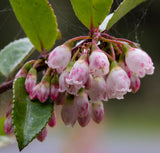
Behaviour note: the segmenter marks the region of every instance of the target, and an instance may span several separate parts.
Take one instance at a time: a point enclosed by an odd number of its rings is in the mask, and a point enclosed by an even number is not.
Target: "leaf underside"
[[[23,63],[24,60],[28,58],[33,51],[34,51],[32,43],[30,42],[28,38],[24,38],[15,41],[9,44],[3,49],[0,52],[0,73],[7,77],[15,71],[19,65]]]
[[[14,127],[14,132],[16,136],[19,148],[21,150],[31,142],[41,131],[46,125],[49,120],[50,116],[51,117],[53,109],[53,104],[48,101],[44,103],[43,104],[38,101],[31,101],[25,89],[24,82],[25,84],[25,78],[18,78],[14,81],[13,92],[14,96],[13,97],[13,104],[12,119],[12,123]]]

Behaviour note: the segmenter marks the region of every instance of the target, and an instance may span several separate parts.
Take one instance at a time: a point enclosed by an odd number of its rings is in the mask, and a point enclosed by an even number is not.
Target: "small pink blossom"
[[[45,127],[40,133],[37,137],[38,140],[42,142],[44,141],[47,135],[47,128]]]
[[[49,81],[50,83],[49,79],[48,81],[49,77],[45,76],[40,83],[35,86],[32,91],[31,90],[29,97],[30,95],[30,99],[33,99],[38,98],[41,103],[42,101],[42,103],[46,101],[48,98],[50,94],[50,85]]]
[[[88,91],[88,94],[92,102],[98,102],[102,100],[106,101],[108,100],[106,92],[106,83],[103,77],[98,77],[92,78],[94,77],[90,76],[90,79],[92,79],[91,83],[92,81],[91,87]]]
[[[91,118],[90,113],[87,113],[87,115],[83,117],[78,117],[78,119],[77,119],[80,126],[83,127],[87,126]]]
[[[68,86],[67,82],[66,84],[66,80],[69,76],[69,74],[68,70],[66,70],[62,72],[59,78],[59,92],[62,92],[66,91],[66,90]]]
[[[103,120],[104,116],[104,110],[103,103],[101,102],[97,102],[99,103],[92,103],[92,108],[91,115],[93,120],[97,123],[99,123]]]
[[[12,124],[12,116],[10,114],[6,119],[4,123],[4,131],[6,134],[10,134],[14,132]]]
[[[94,50],[91,54],[89,58],[89,69],[90,73],[94,75],[95,77],[99,76],[103,76],[107,74],[108,74],[109,70],[110,63],[109,62],[108,57],[99,49],[95,49],[97,50]]]
[[[49,54],[47,65],[48,63],[48,66],[52,68],[53,69],[55,69],[60,73],[66,68],[71,58],[71,49],[69,45],[65,44],[62,45],[57,47]]]
[[[112,98],[123,99],[123,95],[127,94],[126,93],[131,91],[130,88],[130,80],[127,74],[121,67],[117,66],[113,68],[109,74],[106,81],[107,88],[107,92],[108,98]]]
[[[76,61],[71,70],[69,76],[66,80],[67,84],[69,85],[73,85],[75,89],[75,90],[79,91],[78,90],[83,87],[84,89],[84,86],[88,79],[89,74],[89,70],[87,61],[84,59],[81,58],[77,61]]]
[[[79,117],[83,117],[87,115],[89,110],[89,105],[88,96],[85,92],[81,92],[78,96],[75,96],[74,101],[77,111],[78,118]]]
[[[130,48],[127,53],[126,56],[125,60],[127,65],[129,69],[139,77],[142,78],[147,74],[151,74],[150,75],[154,73],[154,67],[152,61],[150,57],[147,53],[140,49],[134,48]]]
[[[25,88],[28,93],[30,93],[36,85],[37,81],[37,72],[35,68],[31,68],[28,73],[25,81]]]
[[[56,114],[55,109],[52,113],[52,115],[48,123],[48,124],[50,127],[54,127],[56,124]]]
[[[66,101],[65,101],[64,105],[62,107],[61,113],[61,117],[63,121],[66,126],[72,126],[73,127],[76,122],[77,118],[77,113],[76,108],[72,100],[68,100]]]

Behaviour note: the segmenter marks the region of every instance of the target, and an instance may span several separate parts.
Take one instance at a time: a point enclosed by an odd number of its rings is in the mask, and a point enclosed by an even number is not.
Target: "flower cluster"
[[[143,78],[147,74],[153,74],[154,68],[152,61],[148,54],[131,41],[113,37],[105,33],[99,34],[99,33],[94,36],[90,37],[77,46],[73,48],[73,40],[67,41],[62,45],[57,47],[51,52],[49,54],[45,60],[37,60],[30,69],[25,69],[25,65],[15,77],[26,77],[25,86],[26,90],[28,93],[31,100],[37,99],[43,103],[49,98],[57,105],[62,105],[61,114],[62,119],[65,125],[73,127],[77,120],[80,126],[85,127],[89,122],[91,118],[97,123],[99,123],[103,120],[104,112],[103,102],[113,98],[119,99],[123,99],[125,94],[132,92],[134,93],[138,91],[140,86],[140,78]],[[47,69],[39,84],[37,80],[37,65],[42,64],[40,63],[47,64]],[[52,127],[56,124],[56,113],[54,109],[48,125]],[[38,140],[43,141],[48,132],[45,127],[37,137]],[[8,133],[12,132],[12,127],[10,127],[10,118],[9,116],[5,124],[5,130]]]

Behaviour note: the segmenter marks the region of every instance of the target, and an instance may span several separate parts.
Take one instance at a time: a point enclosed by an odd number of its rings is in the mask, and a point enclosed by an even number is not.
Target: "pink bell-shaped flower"
[[[25,88],[28,93],[30,93],[36,85],[37,81],[37,70],[35,68],[31,68],[28,73],[25,81]]]
[[[123,97],[126,93],[131,91],[130,88],[130,80],[127,74],[121,67],[117,66],[115,66],[111,71],[108,76],[106,82],[107,88],[107,92],[108,98],[112,98],[123,99]]]
[[[91,114],[93,120],[97,123],[99,123],[103,120],[104,116],[104,109],[103,104],[101,101],[97,103],[92,103],[92,107]]]
[[[130,47],[126,54],[126,56],[125,60],[128,67],[134,74],[141,78],[142,78],[147,74],[151,75],[152,74],[154,73],[154,68],[153,63],[150,57],[147,53],[140,49],[136,48],[134,48]]]
[[[68,86],[67,82],[66,84],[66,80],[69,76],[69,74],[68,70],[66,70],[62,72],[59,78],[59,92],[62,92],[66,91],[66,90]]]
[[[69,85],[73,85],[75,89],[75,90],[79,91],[78,90],[83,87],[84,89],[84,86],[88,79],[89,73],[89,69],[88,64],[86,60],[87,56],[86,58],[87,55],[82,55],[80,59],[74,63],[74,64],[70,72],[69,76],[66,80],[67,84]]]
[[[30,95],[30,99],[33,99],[38,98],[41,103],[42,101],[42,103],[46,101],[48,98],[50,94],[50,76],[44,76],[42,79],[42,81],[34,87],[32,91],[31,90],[29,97]]]
[[[90,76],[90,79],[92,79],[91,83],[92,81],[91,87],[88,91],[88,94],[91,100],[91,102],[95,102],[94,103],[98,102],[102,100],[107,101],[108,99],[106,92],[106,83],[103,77],[98,77],[92,78],[94,77]]]
[[[89,112],[86,116],[82,117],[78,117],[77,119],[80,126],[83,127],[87,126],[91,118],[91,116]]]
[[[14,132],[12,124],[12,116],[10,115],[8,116],[7,117],[4,123],[4,131],[6,134],[10,134]]]
[[[51,86],[50,97],[53,101],[57,99],[59,92],[59,90],[58,77],[56,76],[55,75],[51,81]]]
[[[60,73],[66,68],[68,64],[71,59],[71,52],[72,44],[71,42],[67,42],[62,45],[57,47],[49,54],[48,61],[47,63],[50,68],[55,69]]]
[[[52,115],[48,123],[48,124],[50,127],[54,127],[56,124],[56,114],[55,109],[52,113]]]
[[[109,70],[109,69],[110,64],[108,58],[100,49],[96,48],[91,54],[89,58],[89,70],[90,74],[93,74],[95,78],[96,77],[99,76],[103,76],[107,74],[108,74]]]
[[[63,121],[66,126],[71,126],[73,127],[76,122],[77,118],[77,113],[75,105],[73,102],[73,99],[71,97],[67,96],[64,104],[62,107],[61,113],[61,117]]]
[[[74,101],[75,107],[76,105],[77,113],[78,117],[83,117],[87,115],[89,110],[89,104],[88,95],[83,91],[79,93],[78,96],[75,96]]]
[[[37,137],[38,140],[42,142],[44,141],[47,135],[47,128],[45,127],[40,133]]]

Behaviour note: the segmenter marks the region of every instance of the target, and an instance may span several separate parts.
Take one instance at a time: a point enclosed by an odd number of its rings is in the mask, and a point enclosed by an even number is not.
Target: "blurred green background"
[[[147,76],[141,80],[141,87],[137,94],[128,93],[123,100],[110,100],[104,104],[105,108],[105,117],[103,122],[99,126],[91,122],[89,126],[85,128],[80,128],[77,123],[76,128],[66,128],[60,119],[59,115],[57,126],[53,130],[49,129],[49,133],[45,142],[41,145],[36,140],[21,152],[32,152],[30,153],[38,152],[45,152],[49,153],[53,152],[60,153],[60,152],[69,153],[75,152],[76,153],[97,153],[136,153],[160,153],[160,84],[160,32],[160,0],[148,0],[147,2],[143,3],[129,13],[115,25],[113,27],[109,32],[109,34],[119,37],[126,38],[141,44],[141,46],[152,58],[155,68],[155,73],[151,76]],[[58,26],[62,33],[63,39],[56,42],[55,46],[61,44],[66,40],[73,37],[87,34],[88,30],[83,26],[75,16],[71,6],[69,0],[50,0],[58,20]],[[1,49],[10,42],[25,36],[24,32],[15,17],[8,0],[0,0],[0,49]],[[4,116],[7,107],[12,95],[12,91],[9,91],[0,95],[0,117]],[[8,153],[18,152],[17,146],[16,142],[15,144],[9,145],[5,148],[0,149],[1,153],[7,152]],[[114,0],[114,3],[112,7],[112,12],[120,4],[121,0]],[[38,57],[38,52],[35,52],[30,58]],[[6,79],[0,76],[0,84]]]

